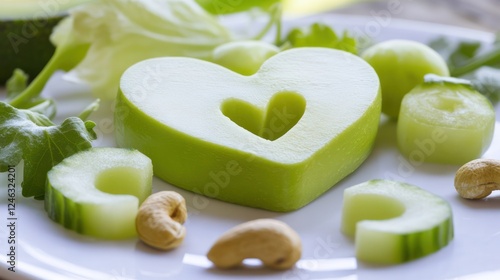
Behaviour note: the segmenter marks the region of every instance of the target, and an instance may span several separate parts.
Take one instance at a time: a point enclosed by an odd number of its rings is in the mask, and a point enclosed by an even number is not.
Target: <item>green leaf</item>
[[[476,41],[463,41],[453,42],[448,39],[444,37],[439,37],[429,43],[429,46],[438,52],[447,62],[449,68],[452,69],[462,66],[471,59],[475,57],[481,47],[481,43]]]
[[[493,45],[485,45],[475,41],[465,41],[453,42],[448,39],[441,37],[429,43],[429,46],[441,54],[446,61],[450,70],[451,76],[470,80],[474,88],[495,103],[500,101],[500,33]]]
[[[57,164],[65,158],[80,151],[87,149],[91,147],[91,141],[97,137],[93,129],[95,123],[88,121],[84,122],[80,119],[75,117],[71,117],[67,119],[60,125],[56,125],[49,120],[46,116],[29,110],[17,109],[5,103],[0,102],[0,169],[4,169],[9,165],[16,165],[22,160],[24,160],[24,180],[22,184],[22,195],[28,197],[34,196],[38,198],[43,198],[47,173],[53,166]]]
[[[340,37],[330,26],[320,23],[316,23],[303,28],[296,28],[291,30],[286,37],[285,43],[294,48],[297,47],[322,47],[343,50],[355,54],[357,53],[357,40],[346,32],[344,32]]]
[[[26,89],[28,82],[28,76],[23,70],[19,69],[15,69],[13,72],[12,76],[7,80],[6,85],[7,96],[7,100],[13,99],[13,98],[21,93]]]
[[[88,118],[93,112],[97,111],[100,105],[100,99],[97,99],[88,106],[80,113],[78,117],[83,120],[87,120]]]
[[[475,72],[473,76],[470,78],[472,82],[473,87],[479,92],[486,96],[493,104],[500,102],[500,69],[489,67],[483,67],[483,68]]]
[[[33,99],[33,103],[30,103],[28,107],[29,110],[40,114],[44,115],[50,119],[54,118],[56,114],[56,105],[54,100],[49,98],[46,99],[42,98],[38,98],[34,100]]]
[[[119,0],[108,0],[104,1],[89,1],[70,10],[68,16],[58,23],[51,35],[51,41],[56,47],[54,54],[41,72],[24,91],[8,102],[16,108],[25,108],[24,103],[39,96],[48,81],[57,70],[66,71],[62,78],[87,85],[95,96],[104,100],[113,100],[116,96],[121,75],[130,66],[145,59],[163,56],[185,56],[209,60],[214,47],[234,39],[230,29],[222,24],[218,17],[207,12],[194,1],[146,0],[137,1]],[[233,0],[225,1],[236,4]],[[251,4],[247,0],[244,5]]]
[[[25,99],[22,103],[18,104],[17,108],[22,109],[28,109],[34,112],[42,114],[46,116],[50,119],[54,119],[56,112],[56,103],[51,99],[36,96],[30,99]],[[8,102],[16,98],[25,91],[28,85],[28,75],[21,69],[15,69],[11,77],[7,81],[6,85],[7,97],[6,101]]]
[[[455,68],[460,67],[464,65],[473,58],[477,55],[479,48],[480,50],[481,44],[478,42],[471,42],[465,41],[459,43],[456,48],[450,55],[449,59],[449,63],[451,66],[451,68]]]
[[[71,67],[63,78],[88,85],[94,96],[103,100],[114,100],[118,91],[120,77],[129,66],[146,59],[163,56],[185,56],[203,59],[210,59],[214,48],[221,44],[232,40],[232,32],[220,22],[218,18],[203,9],[193,1],[149,0],[135,1],[109,0],[107,1],[92,1],[71,11],[65,22],[66,26],[62,25],[55,29],[52,37],[56,45],[56,57],[58,49],[77,44],[87,44],[88,46],[78,63]],[[71,59],[74,55],[72,51],[59,55],[57,61],[63,61]]]

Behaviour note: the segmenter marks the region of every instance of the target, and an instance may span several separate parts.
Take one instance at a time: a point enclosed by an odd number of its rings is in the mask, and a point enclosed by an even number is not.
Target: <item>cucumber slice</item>
[[[349,188],[344,191],[344,199],[341,229],[346,235],[354,236],[357,258],[362,261],[381,264],[397,264],[419,258],[437,251],[448,244],[453,238],[453,232],[452,211],[450,206],[445,200],[418,187],[403,183],[387,180],[371,180]]]
[[[94,148],[69,156],[48,172],[48,179],[45,198],[45,209],[51,219],[67,228],[78,232],[82,234],[107,239],[121,239],[136,236],[135,219],[139,205],[152,193],[152,179],[153,173],[151,160],[140,152],[133,150],[114,148]]]
[[[425,82],[412,89],[403,99],[397,125],[397,141],[399,150],[413,164],[417,165],[423,162],[462,165],[483,155],[490,145],[493,138],[495,122],[495,111],[490,101],[484,96],[472,88],[469,81],[453,78],[440,77],[433,75],[427,75]]]

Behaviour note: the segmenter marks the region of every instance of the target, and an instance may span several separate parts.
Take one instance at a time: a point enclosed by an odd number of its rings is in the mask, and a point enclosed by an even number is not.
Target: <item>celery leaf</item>
[[[85,122],[76,117],[71,117],[64,120],[62,124],[56,125],[48,118],[41,114],[28,110],[18,109],[0,101],[0,170],[5,170],[7,166],[17,165],[24,159],[24,180],[22,184],[22,195],[28,197],[42,198],[44,194],[45,185],[47,173],[52,167],[67,157],[80,151],[85,150],[91,147],[91,141],[95,139],[96,135],[93,129],[95,123],[88,121]]]

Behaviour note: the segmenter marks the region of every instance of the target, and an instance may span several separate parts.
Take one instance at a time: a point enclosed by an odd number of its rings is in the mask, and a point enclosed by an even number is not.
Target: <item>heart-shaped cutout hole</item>
[[[221,107],[221,112],[239,126],[258,136],[268,140],[273,141],[285,135],[291,128],[295,126],[304,114],[306,106],[306,99],[301,95],[294,92],[279,92],[272,97],[265,111],[243,100],[232,98],[225,100]]]

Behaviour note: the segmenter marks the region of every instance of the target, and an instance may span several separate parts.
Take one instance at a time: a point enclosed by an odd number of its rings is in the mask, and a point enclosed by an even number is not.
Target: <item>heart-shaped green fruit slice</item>
[[[277,211],[288,211],[300,208],[319,196],[357,168],[370,153],[378,127],[381,103],[378,77],[373,69],[360,58],[345,52],[323,48],[298,48],[279,53],[265,62],[257,73],[251,76],[242,76],[216,64],[191,58],[169,57],[146,60],[129,68],[122,77],[115,113],[116,141],[119,146],[138,149],[152,159],[156,176],[176,186],[222,200],[234,203]]]

